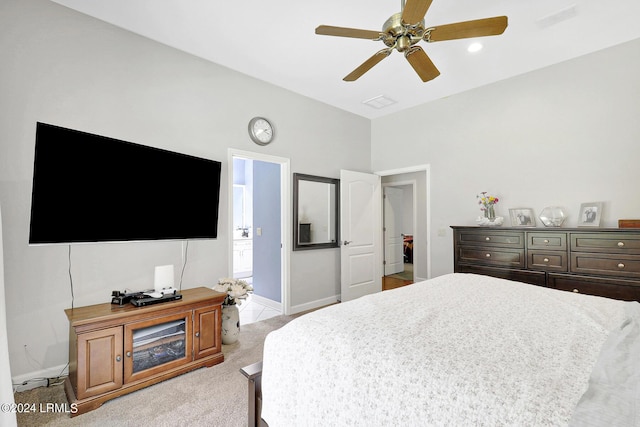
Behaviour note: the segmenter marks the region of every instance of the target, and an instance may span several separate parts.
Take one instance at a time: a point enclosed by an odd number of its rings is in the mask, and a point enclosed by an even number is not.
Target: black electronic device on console
[[[131,304],[137,307],[140,307],[149,305],[178,300],[182,299],[182,295],[176,292],[176,293],[163,294],[162,296],[156,297],[144,293],[135,294],[131,300]]]
[[[138,294],[139,293],[129,293],[118,291],[112,291],[112,299],[111,303],[113,304],[117,304],[121,306],[125,304],[130,302],[134,296]]]

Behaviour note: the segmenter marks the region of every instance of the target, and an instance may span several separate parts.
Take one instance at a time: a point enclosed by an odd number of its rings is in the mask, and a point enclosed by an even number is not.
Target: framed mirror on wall
[[[303,174],[293,173],[293,250],[303,250],[339,247],[339,186],[340,180],[336,179]]]

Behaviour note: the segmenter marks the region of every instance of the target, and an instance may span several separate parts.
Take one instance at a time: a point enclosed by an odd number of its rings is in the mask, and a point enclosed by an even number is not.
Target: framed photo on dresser
[[[535,227],[536,225],[535,215],[534,214],[533,209],[529,208],[509,208],[511,223],[511,225],[515,227]]]
[[[578,220],[578,227],[599,227],[601,221],[603,202],[589,202],[587,203],[582,203],[580,209]]]

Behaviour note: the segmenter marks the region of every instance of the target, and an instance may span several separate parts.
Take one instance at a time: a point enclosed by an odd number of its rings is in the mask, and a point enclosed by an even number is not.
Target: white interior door
[[[380,177],[377,175],[341,170],[340,193],[341,256],[341,301],[347,301],[382,290],[382,244],[381,240],[382,219],[382,203]]]
[[[399,188],[386,186],[384,189],[384,275],[390,275],[402,272],[404,271],[404,260],[403,249],[404,241],[402,232],[403,230],[403,218],[404,190]]]

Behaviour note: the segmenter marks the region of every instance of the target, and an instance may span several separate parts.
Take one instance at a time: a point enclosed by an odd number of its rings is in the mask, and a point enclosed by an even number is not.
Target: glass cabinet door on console
[[[160,318],[125,325],[124,338],[125,353],[124,364],[124,382],[127,383],[153,375],[158,372],[176,367],[192,360],[192,312],[190,311]]]

